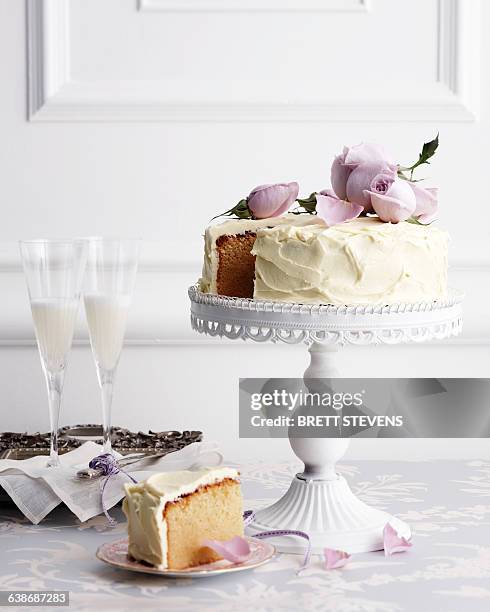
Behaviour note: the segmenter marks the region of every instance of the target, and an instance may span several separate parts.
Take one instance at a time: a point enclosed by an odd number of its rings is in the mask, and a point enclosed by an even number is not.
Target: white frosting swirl
[[[252,253],[256,255],[256,277],[254,298],[258,299],[288,302],[346,304],[411,302],[443,298],[447,292],[447,266],[448,234],[432,226],[424,226],[404,222],[396,224],[384,223],[376,217],[364,217],[330,227],[321,224],[299,227],[284,225],[273,228],[259,229]]]

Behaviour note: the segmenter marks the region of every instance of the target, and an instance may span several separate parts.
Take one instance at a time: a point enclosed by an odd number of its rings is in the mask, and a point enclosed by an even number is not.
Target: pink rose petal
[[[347,165],[354,166],[375,161],[381,161],[387,164],[393,164],[395,163],[391,154],[381,145],[369,142],[365,143],[364,142],[350,147],[344,147],[343,156],[343,162]]]
[[[316,211],[318,216],[325,221],[328,226],[332,226],[338,224],[351,220],[359,216],[364,209],[363,206],[333,197],[329,195],[325,195],[317,194],[316,197],[317,202],[316,207]]]
[[[294,181],[287,184],[289,192],[289,196],[286,202],[276,212],[275,216],[278,216],[287,212],[298,197],[299,193],[299,184]]]
[[[250,546],[248,542],[244,537],[236,536],[230,540],[224,541],[206,539],[202,542],[202,546],[209,547],[225,559],[233,563],[242,563],[250,556]]]
[[[385,556],[389,556],[395,553],[404,552],[408,550],[412,545],[411,541],[407,540],[403,537],[400,537],[396,531],[391,525],[390,523],[387,523],[384,528],[383,532],[384,548]]]
[[[350,558],[350,555],[344,551],[326,548],[324,550],[325,568],[326,570],[338,569],[345,566],[348,562]]]
[[[327,188],[317,192],[321,195],[324,195],[329,196],[334,198],[339,199],[337,195],[333,189]]]
[[[335,157],[331,167],[331,182],[333,190],[337,197],[341,199],[346,199],[347,195],[346,190],[347,181],[352,170],[352,168],[344,164],[345,157],[343,154]]]
[[[437,214],[438,204],[438,188],[425,188],[414,182],[409,182],[416,198],[416,207],[413,215],[422,223],[429,223],[434,220]]]

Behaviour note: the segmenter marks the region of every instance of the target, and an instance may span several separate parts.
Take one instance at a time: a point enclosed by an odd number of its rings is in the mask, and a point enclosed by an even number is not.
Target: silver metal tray
[[[202,441],[202,432],[185,430],[181,432],[173,430],[157,432],[153,431],[143,432],[132,432],[127,429],[119,427],[113,427],[112,440],[114,449],[123,455],[138,452],[150,454],[171,452],[182,449],[189,444]],[[22,460],[38,455],[49,455],[49,434],[37,432],[33,434],[10,432],[0,432],[0,459],[9,459]],[[102,442],[102,426],[95,424],[67,426],[60,429],[58,439],[59,453],[62,454],[76,448],[87,441]]]

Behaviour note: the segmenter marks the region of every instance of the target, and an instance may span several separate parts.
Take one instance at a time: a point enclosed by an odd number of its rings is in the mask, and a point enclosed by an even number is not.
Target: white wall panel
[[[196,73],[187,79],[170,71],[165,80],[146,74],[146,63],[156,55],[148,52],[138,66],[144,78],[97,78],[97,68],[113,55],[112,43],[119,37],[113,12],[106,28],[102,53],[93,48],[93,35],[101,25],[101,5],[117,8],[115,2],[94,3],[90,0],[28,0],[29,71],[30,87],[29,112],[32,121],[52,121],[376,121],[472,121],[478,111],[479,67],[478,59],[480,15],[480,0],[414,0],[410,3],[379,1],[373,12],[351,22],[343,15],[333,17],[326,2],[323,19],[307,10],[300,11],[300,16],[264,17],[257,21],[256,3],[241,1],[239,13],[225,19],[213,15],[217,3],[195,2],[186,5],[194,21],[186,23],[180,15],[170,17],[171,23],[159,22],[160,57],[164,74],[168,67],[164,60],[180,55],[180,65],[196,66]],[[129,42],[137,41],[133,49],[144,47],[156,23],[142,24],[134,14],[132,31],[126,24],[120,59],[110,74],[121,75],[121,66],[132,65]],[[79,79],[71,73],[70,44],[72,30],[85,33],[85,53],[94,56],[95,76]],[[72,4],[78,11],[92,8],[91,27],[84,28],[69,22]],[[419,76],[431,60],[435,65],[432,82],[419,81]],[[128,19],[128,4],[119,2],[118,7],[124,7],[121,20]],[[224,65],[226,78],[213,77]],[[426,22],[431,22],[431,14],[435,15],[433,27],[427,31]],[[346,6],[364,6],[345,0]],[[302,78],[313,68],[310,78]],[[269,9],[280,6],[271,2]],[[112,39],[105,35],[110,28]]]
[[[473,0],[245,0],[0,0],[0,163],[1,173],[0,268],[0,383],[2,407],[0,429],[47,429],[45,394],[15,240],[32,236],[138,235],[144,238],[144,253],[116,392],[115,423],[142,428],[201,428],[233,454],[251,454],[258,443],[236,440],[236,389],[239,376],[258,375],[297,376],[305,368],[305,351],[291,347],[258,347],[208,340],[194,335],[189,324],[187,288],[199,276],[203,228],[216,213],[229,208],[258,183],[298,179],[302,195],[328,186],[330,161],[343,145],[371,139],[386,144],[403,164],[415,158],[422,142],[440,132],[441,146],[436,159],[420,173],[440,188],[440,225],[451,233],[451,284],[466,291],[464,334],[459,339],[437,345],[346,350],[340,358],[346,373],[382,375],[488,376],[490,333],[490,253],[487,192],[490,91],[488,82],[490,43],[480,32],[490,18],[490,4]],[[62,423],[99,420],[99,400],[82,317],[67,379]],[[360,456],[455,456],[484,454],[489,443],[460,440],[451,442],[356,441],[351,452]],[[263,458],[289,454],[286,442],[260,442]]]
[[[292,11],[303,12],[307,11],[324,12],[344,12],[365,11],[369,9],[369,0],[139,0],[140,10],[145,11],[181,12],[210,11],[228,12],[232,11],[249,12],[285,12]]]

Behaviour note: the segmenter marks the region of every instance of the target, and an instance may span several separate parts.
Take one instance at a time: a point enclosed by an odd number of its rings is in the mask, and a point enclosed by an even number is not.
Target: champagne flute
[[[126,328],[128,311],[131,303],[139,256],[140,240],[134,239],[114,239],[94,238],[88,240],[88,256],[84,300],[91,345],[101,392],[103,416],[103,440],[104,452],[112,454],[111,437],[111,416],[114,380],[122,349]]]
[[[87,254],[87,243],[81,240],[26,240],[19,243],[27,285],[38,348],[47,386],[50,422],[50,458],[47,466],[54,467],[59,466],[58,445],[58,430],[64,378],[68,354],[71,348],[76,321]]]

